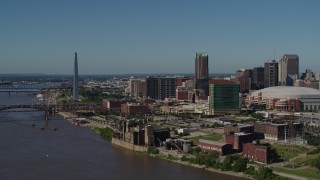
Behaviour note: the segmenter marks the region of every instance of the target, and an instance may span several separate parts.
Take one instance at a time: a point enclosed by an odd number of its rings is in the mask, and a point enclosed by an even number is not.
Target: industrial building
[[[279,140],[285,140],[297,137],[301,137],[303,132],[303,124],[301,123],[293,123],[295,122],[283,123],[279,124],[273,123],[260,122],[256,122],[254,125],[254,130],[256,134],[264,135],[264,137],[265,139],[278,141]]]
[[[230,125],[225,125],[224,128],[224,134],[238,133],[242,132],[247,133],[253,133],[254,131],[254,127],[253,125],[241,124],[228,124]]]
[[[239,132],[237,133],[225,134],[224,137],[224,142],[231,145],[233,150],[234,149],[237,152],[241,152],[242,150],[242,145],[246,143],[250,143],[254,140],[254,136],[255,137],[253,133],[247,133]]]
[[[107,110],[115,112],[120,112],[121,110],[121,105],[126,103],[128,102],[124,100],[110,99],[103,99],[102,102],[102,108],[103,110]]]
[[[203,150],[201,151],[208,152],[217,151],[221,157],[222,156],[224,155],[231,154],[233,152],[232,149],[232,145],[230,144],[225,143],[221,142],[212,141],[203,139],[199,139],[199,142],[196,144]]]
[[[121,104],[121,113],[125,115],[131,115],[142,114],[146,114],[148,113],[148,109],[147,106],[143,105],[141,105],[138,103],[123,103],[125,104]]]
[[[116,127],[119,131],[114,134],[114,138],[118,139],[131,144],[143,146],[161,146],[166,140],[166,139],[170,138],[170,129],[168,128],[162,128],[144,124],[144,122],[140,120],[139,121],[131,120],[120,120],[116,122]]]
[[[265,164],[269,164],[275,162],[277,162],[278,158],[278,156],[274,150],[270,148],[270,146],[265,144],[253,143],[246,143],[244,144],[243,145],[243,149],[242,153],[243,157],[247,158],[250,160],[251,160]]]

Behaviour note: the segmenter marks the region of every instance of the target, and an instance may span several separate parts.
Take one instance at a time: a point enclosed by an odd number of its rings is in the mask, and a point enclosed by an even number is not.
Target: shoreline
[[[114,145],[139,153],[149,156],[149,157],[158,158],[172,162],[183,165],[196,168],[201,169],[212,172],[222,174],[231,176],[235,177],[239,177],[249,179],[253,179],[247,175],[242,173],[238,173],[230,171],[222,171],[218,169],[211,168],[207,168],[203,165],[193,164],[179,160],[171,160],[164,157],[161,157],[158,155],[147,154],[146,151],[135,151],[133,150],[117,144],[112,143],[112,141],[111,140],[111,144]],[[99,123],[94,123],[90,122],[89,124],[81,125],[78,127],[90,127],[88,128],[97,127],[107,127],[111,128],[108,125]],[[64,112],[59,112],[58,114],[62,116],[65,120],[69,118],[75,118],[78,117],[70,113]],[[161,155],[166,155],[164,154],[163,154]]]
[[[212,168],[208,168],[203,165],[196,164],[192,164],[186,161],[176,160],[171,160],[164,157],[163,157],[156,155],[149,154],[145,153],[142,153],[151,157],[163,159],[168,161],[183,165],[188,166],[213,172],[217,173],[231,176],[244,178],[248,179],[252,179],[251,177],[247,175],[242,173],[238,173],[231,171],[224,171],[217,169]]]

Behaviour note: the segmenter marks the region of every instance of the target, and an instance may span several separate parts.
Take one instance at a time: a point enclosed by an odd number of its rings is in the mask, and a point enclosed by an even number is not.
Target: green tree
[[[257,170],[256,172],[253,166],[249,166],[249,168],[247,168],[244,172],[244,173],[249,175],[253,177],[255,177],[257,172]]]
[[[275,176],[272,171],[273,170],[267,167],[261,166],[260,165],[258,172],[256,174],[255,178],[261,180],[272,180]]]
[[[197,155],[196,153],[195,163],[196,163],[200,165],[204,165],[206,162],[207,158],[205,153],[198,153]]]
[[[155,147],[153,146],[149,146],[147,150],[147,153],[150,154],[159,154],[159,150]]]
[[[255,118],[259,120],[262,120],[263,119],[263,115],[258,113],[254,113],[251,115],[254,119]]]
[[[183,161],[188,161],[188,158],[184,155],[183,155],[180,160]]]
[[[96,127],[95,129],[94,127],[94,131],[100,135],[103,139],[111,140],[114,132],[111,128],[105,127],[107,128],[100,128]]]
[[[194,153],[199,153],[203,150],[199,147],[195,147],[197,148],[194,148]]]
[[[232,168],[234,172],[244,172],[246,170],[248,161],[247,159],[241,157],[237,159],[234,164],[233,168]]]
[[[218,163],[219,157],[219,153],[216,151],[214,151],[210,153],[207,153],[205,159],[205,163],[206,167],[215,167]]]
[[[227,155],[222,163],[221,168],[222,171],[230,171],[232,168],[233,159],[231,155]]]

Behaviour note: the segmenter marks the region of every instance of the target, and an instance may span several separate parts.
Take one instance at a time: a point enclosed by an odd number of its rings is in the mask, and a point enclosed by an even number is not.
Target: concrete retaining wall
[[[142,152],[147,151],[147,147],[143,146],[140,146],[129,143],[118,139],[112,138],[112,144],[113,144],[129,149],[135,151]]]

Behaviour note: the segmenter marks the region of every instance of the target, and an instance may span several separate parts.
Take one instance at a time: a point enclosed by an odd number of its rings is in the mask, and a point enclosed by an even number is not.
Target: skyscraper
[[[275,60],[271,60],[267,62],[266,62],[264,66],[264,84],[266,88],[269,87],[278,86],[278,80],[279,82],[278,75],[279,77],[278,72],[279,74],[278,67],[279,67],[277,62]]]
[[[287,79],[289,75],[295,75],[299,77],[299,57],[298,55],[290,54],[284,54],[280,60],[279,63],[279,85],[287,85]]]
[[[251,89],[256,90],[264,88],[264,67],[255,67],[254,69],[253,67],[252,74]]]
[[[255,67],[253,70],[252,81],[251,85],[251,89],[256,90],[264,88],[264,67]]]
[[[208,54],[204,53],[196,53],[195,64],[195,78],[196,80],[201,79],[208,79]]]
[[[73,98],[75,99],[79,99],[79,94],[78,79],[78,67],[77,56],[77,52],[75,52],[74,67],[73,85]]]
[[[209,77],[208,72],[209,74],[208,67],[208,54],[204,53],[196,53],[195,64],[195,81],[194,79],[195,85],[195,89],[200,89],[204,90],[205,94],[208,95],[209,93],[209,83],[208,81]]]
[[[235,79],[239,82],[240,88],[240,92],[243,93],[248,93],[251,88],[251,79],[250,74],[252,74],[252,70],[250,69],[241,69],[237,71],[235,75]]]

